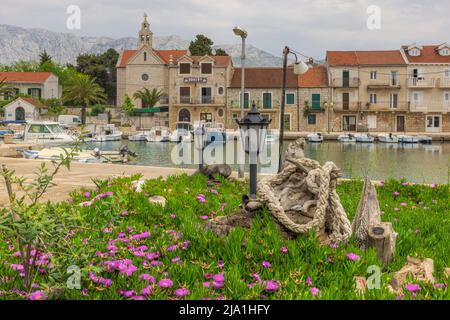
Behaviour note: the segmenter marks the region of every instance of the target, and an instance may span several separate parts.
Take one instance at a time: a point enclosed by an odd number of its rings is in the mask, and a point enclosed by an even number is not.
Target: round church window
[[[142,75],[142,80],[144,81],[148,81],[149,79],[149,75],[145,73],[143,74]]]

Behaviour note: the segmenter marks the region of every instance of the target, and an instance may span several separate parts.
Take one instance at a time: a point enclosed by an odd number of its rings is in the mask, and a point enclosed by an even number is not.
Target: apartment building
[[[37,99],[43,99],[60,98],[62,94],[62,87],[60,86],[58,77],[50,72],[0,72],[0,81],[4,81],[9,86],[13,88],[17,94],[26,94]],[[12,99],[12,96],[0,96],[0,100],[8,100]]]
[[[358,131],[381,132],[405,131],[405,116],[408,111],[407,89],[406,82],[407,65],[400,51],[327,51],[327,64],[334,112],[333,121],[333,131]]]
[[[440,45],[429,45],[423,46],[415,44],[407,46],[402,46],[401,51],[408,65],[407,70],[407,75],[408,99],[410,107],[410,115],[406,120],[406,126],[409,131],[432,132],[450,132],[450,46],[445,43]]]

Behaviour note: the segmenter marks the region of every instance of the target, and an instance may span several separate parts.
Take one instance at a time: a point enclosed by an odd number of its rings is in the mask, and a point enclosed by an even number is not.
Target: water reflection
[[[305,156],[316,160],[323,164],[327,161],[334,161],[342,170],[345,178],[360,178],[367,174],[374,179],[405,178],[412,182],[435,183],[448,183],[450,159],[450,143],[429,145],[413,144],[365,144],[329,142],[321,144],[306,144]],[[156,166],[177,166],[171,159],[172,150],[177,145],[173,143],[122,142],[140,156],[129,164]],[[106,142],[108,143],[94,144],[104,150],[117,150],[122,143],[118,142]],[[277,163],[262,166],[264,172],[275,173],[277,168]],[[268,144],[267,149],[267,156],[270,157],[278,149],[277,144]],[[236,160],[237,141],[228,141],[227,147],[234,151]],[[195,165],[181,163],[180,167],[195,168]],[[225,149],[222,156],[227,159],[227,153]],[[191,153],[195,153],[195,149],[192,145]],[[232,166],[235,170],[237,166]]]

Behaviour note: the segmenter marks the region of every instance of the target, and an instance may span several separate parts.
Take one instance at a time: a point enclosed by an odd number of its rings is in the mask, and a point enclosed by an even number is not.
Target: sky
[[[197,33],[202,33],[213,39],[216,44],[227,44],[240,43],[240,39],[233,34],[232,29],[237,24],[248,31],[248,43],[278,56],[286,45],[306,55],[319,59],[323,58],[327,50],[397,49],[404,44],[438,44],[450,41],[450,0],[263,0],[68,0],[0,0],[0,24],[8,24],[28,28],[42,28],[54,31],[72,33],[85,36],[136,37],[144,12],[148,14],[154,36],[180,35],[183,39],[191,40]],[[81,14],[81,28],[77,30],[68,30],[66,22],[70,15],[65,12],[70,5],[79,6]],[[376,28],[368,28],[367,20],[375,24]],[[371,11],[374,5],[377,11]]]

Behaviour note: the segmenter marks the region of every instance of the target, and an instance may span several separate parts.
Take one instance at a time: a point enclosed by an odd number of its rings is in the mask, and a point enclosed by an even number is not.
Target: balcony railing
[[[202,96],[200,100],[202,104],[214,104],[215,99],[213,98],[215,97],[209,96]]]
[[[410,101],[409,104],[409,110],[412,112],[450,112],[450,102],[448,102],[440,100],[431,100],[429,101],[425,100],[423,101]]]
[[[391,79],[392,80],[384,81],[380,81],[376,82],[371,81],[367,86],[367,88],[372,90],[377,89],[390,89],[390,88],[394,89],[398,89],[401,87],[400,82],[399,80],[395,80]]]
[[[450,78],[440,78],[439,81],[439,87],[442,88],[450,88]]]
[[[223,97],[203,96],[199,98],[195,98],[190,96],[181,96],[179,97],[175,97],[172,99],[173,103],[177,104],[224,104],[224,100],[225,101]]]
[[[347,79],[341,78],[333,78],[331,82],[332,86],[336,88],[354,88],[359,87],[360,83],[360,79],[358,77],[355,77]]]
[[[180,96],[179,99],[179,103],[182,104],[192,104],[193,102],[193,98],[190,96]]]
[[[436,82],[434,78],[426,78],[428,79],[422,78],[418,78],[414,77],[408,79],[408,86],[411,88],[431,88],[435,87],[435,82]]]
[[[378,102],[374,103],[367,102],[364,104],[362,109],[367,111],[404,111],[408,110],[408,102],[406,101],[399,101],[395,102],[391,101],[376,101]]]
[[[359,102],[350,102],[346,103],[342,102],[334,102],[334,105],[333,110],[336,111],[358,111],[361,107],[361,103]]]

